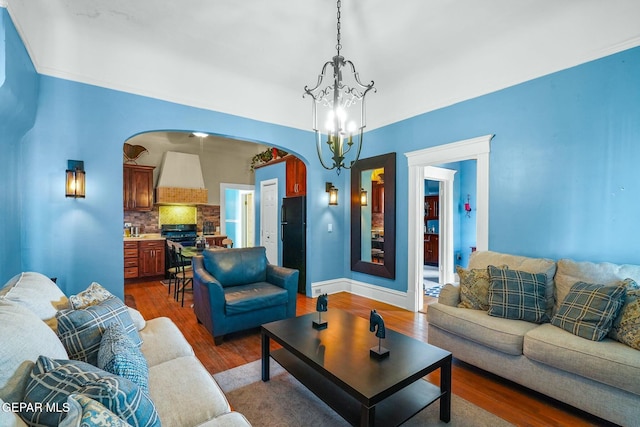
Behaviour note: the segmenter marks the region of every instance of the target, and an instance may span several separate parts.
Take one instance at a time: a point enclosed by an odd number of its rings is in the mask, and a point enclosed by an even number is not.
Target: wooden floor
[[[452,374],[452,387],[453,393],[516,425],[523,426],[610,426],[613,425],[583,412],[454,359]],[[125,285],[126,303],[133,305],[148,319],[161,316],[169,317],[175,322],[192,346],[197,356],[212,375],[216,373],[260,359],[261,354],[259,329],[228,335],[222,345],[215,346],[212,337],[202,325],[198,324],[192,309],[192,295],[187,292],[183,308],[168,294],[167,289],[158,279],[154,281]],[[425,313],[415,313],[362,297],[343,292],[329,296],[329,305],[368,319],[370,310],[374,308],[384,317],[386,327],[427,342],[427,322]],[[315,312],[315,300],[298,294],[297,315]],[[428,377],[437,383],[438,378],[436,373]]]

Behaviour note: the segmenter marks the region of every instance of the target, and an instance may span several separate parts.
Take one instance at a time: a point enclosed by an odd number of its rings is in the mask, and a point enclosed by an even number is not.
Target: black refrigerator
[[[282,200],[281,215],[282,264],[285,267],[293,268],[299,270],[298,292],[306,295],[306,196],[285,198]]]

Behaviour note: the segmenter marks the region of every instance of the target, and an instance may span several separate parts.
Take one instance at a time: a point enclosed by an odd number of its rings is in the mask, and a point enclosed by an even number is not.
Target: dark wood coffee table
[[[319,317],[316,313],[264,324],[261,329],[262,345],[262,381],[269,381],[269,356],[274,359],[310,390],[353,425],[370,426],[395,426],[404,422],[435,401],[440,400],[440,420],[449,422],[451,399],[451,366],[452,356],[450,352],[406,336],[387,328],[383,346],[390,350],[390,354],[386,359],[377,360],[370,357],[369,349],[378,344],[378,339],[369,330],[369,321],[341,310],[331,308],[321,316],[329,322],[325,330],[315,330],[311,323]],[[428,382],[422,377],[440,368],[440,387]],[[270,339],[284,347],[271,352]]]

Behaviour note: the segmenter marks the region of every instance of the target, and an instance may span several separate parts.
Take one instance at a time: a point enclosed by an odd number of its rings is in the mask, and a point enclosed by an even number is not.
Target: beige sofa
[[[140,348],[148,364],[149,378],[149,396],[154,404],[163,427],[182,426],[250,426],[244,416],[231,410],[229,403],[219,386],[195,356],[192,348],[174,323],[166,317],[144,320],[138,311],[128,309],[143,342]],[[67,299],[49,279],[36,273],[23,273],[10,281],[0,291],[0,397],[0,426],[22,426],[26,424],[16,415],[17,406],[11,404],[20,402],[34,361],[41,355],[56,359],[67,359],[67,352],[52,329],[56,311],[67,305]]]
[[[450,351],[454,357],[612,422],[626,426],[636,425],[640,419],[640,351],[609,338],[599,341],[592,341],[575,335],[549,323],[538,324],[490,316],[486,311],[458,307],[460,300],[460,285],[447,284],[443,288],[437,303],[429,305],[427,310],[429,343]],[[546,287],[548,313],[554,314],[574,283],[581,281],[604,284],[630,278],[640,283],[640,266],[582,262],[530,258],[487,251],[472,254],[468,269],[486,269],[488,265],[503,266],[531,273],[545,273],[548,279]]]

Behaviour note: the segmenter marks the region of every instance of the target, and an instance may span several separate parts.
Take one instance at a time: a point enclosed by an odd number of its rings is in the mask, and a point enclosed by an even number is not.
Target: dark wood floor
[[[516,425],[525,426],[613,426],[611,424],[578,410],[454,359],[452,375],[452,387],[453,393]],[[133,305],[148,319],[161,316],[169,317],[176,323],[192,346],[197,356],[212,375],[219,372],[260,359],[261,352],[259,329],[228,335],[222,345],[215,346],[211,336],[202,325],[198,324],[192,309],[192,296],[187,292],[183,308],[167,292],[167,287],[158,280],[125,285],[126,303]],[[362,297],[344,292],[328,296],[330,306],[346,310],[361,317],[368,318],[370,310],[374,308],[384,316],[386,327],[427,342],[427,322],[425,313],[415,313]],[[315,312],[315,299],[299,295],[297,303],[297,315]],[[428,378],[437,381],[437,372]]]

